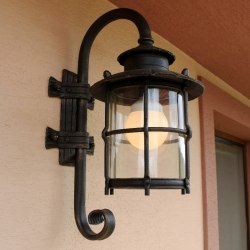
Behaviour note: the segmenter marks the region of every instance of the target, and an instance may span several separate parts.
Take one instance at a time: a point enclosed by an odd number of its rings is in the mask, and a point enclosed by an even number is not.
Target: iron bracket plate
[[[60,132],[47,127],[46,134],[46,141],[45,145],[47,149],[52,148],[59,148],[59,164],[66,166],[74,166],[75,161],[76,149],[79,148],[85,148],[88,154],[94,154],[94,138],[90,136],[86,133],[76,132],[77,104],[78,99],[83,99],[88,100],[88,108],[93,110],[94,106],[94,100],[90,93],[88,84],[82,84],[78,83],[77,74],[70,71],[64,69],[62,76],[62,82],[59,81],[52,77],[49,78],[48,94],[51,97],[57,97],[61,98]]]

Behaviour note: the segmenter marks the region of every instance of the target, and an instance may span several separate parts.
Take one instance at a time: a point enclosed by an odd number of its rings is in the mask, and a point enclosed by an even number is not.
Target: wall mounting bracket
[[[87,153],[92,155],[94,152],[94,137],[90,136],[87,132],[76,132],[77,100],[82,99],[87,100],[87,108],[93,111],[94,105],[94,100],[91,95],[89,89],[90,86],[88,84],[80,85],[77,81],[77,74],[74,73],[65,69],[64,69],[62,73],[62,82],[58,81],[53,77],[49,77],[48,94],[51,97],[56,97],[61,98],[61,112],[60,127],[60,131],[57,131],[51,128],[47,127],[46,132],[46,141],[45,145],[47,149],[54,148],[59,148],[59,164],[66,166],[74,166],[75,161],[76,149],[79,148],[86,149]]]

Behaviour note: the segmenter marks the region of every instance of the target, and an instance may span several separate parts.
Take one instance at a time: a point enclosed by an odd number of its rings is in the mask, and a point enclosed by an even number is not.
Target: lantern
[[[124,72],[112,75],[107,72],[105,79],[93,85],[90,90],[94,98],[105,102],[105,127],[103,131],[103,138],[105,142],[105,164],[106,194],[117,188],[143,188],[147,196],[150,189],[181,189],[183,193],[190,193],[189,182],[190,173],[189,158],[189,141],[191,137],[191,131],[188,121],[188,101],[197,97],[203,92],[203,87],[199,82],[188,77],[185,69],[182,74],[170,72],[168,68],[175,60],[174,55],[168,51],[148,45],[135,48],[125,52],[118,57],[120,64],[124,66]]]
[[[49,86],[49,95],[62,98],[60,132],[47,127],[46,140],[46,148],[59,147],[59,164],[75,166],[75,217],[78,228],[85,237],[91,240],[100,240],[109,237],[113,232],[115,225],[114,213],[107,209],[91,211],[87,220],[85,203],[86,189],[86,155],[94,152],[94,141],[87,131],[87,109],[93,110],[94,99],[105,102],[105,124],[102,134],[105,144],[104,164],[105,168],[105,194],[113,194],[115,189],[125,188],[134,189],[144,189],[146,195],[150,195],[150,189],[180,189],[182,194],[190,193],[190,170],[189,141],[191,137],[191,131],[188,120],[188,102],[200,96],[203,91],[202,83],[189,77],[187,68],[183,70],[181,74],[169,71],[169,66],[174,62],[175,58],[171,52],[153,46],[153,41],[149,27],[145,19],[138,12],[128,9],[116,9],[105,14],[95,21],[85,35],[80,49],[77,75],[64,69],[62,83],[50,77]],[[90,87],[88,83],[88,66],[90,49],[95,38],[99,31],[109,23],[118,19],[127,19],[133,22],[138,29],[140,36],[138,46],[123,53],[118,57],[119,63],[124,66],[124,71],[113,75],[108,71],[104,71],[104,78]],[[100,233],[94,233],[87,223],[98,224],[104,222],[104,226]]]

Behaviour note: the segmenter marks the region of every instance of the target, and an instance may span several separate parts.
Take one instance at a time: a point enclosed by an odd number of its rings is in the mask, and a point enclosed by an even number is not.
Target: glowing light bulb
[[[148,127],[168,127],[168,121],[166,117],[163,112],[163,108],[159,102],[155,100],[160,93],[154,92],[149,96],[148,113]],[[135,128],[144,126],[143,103],[142,98],[132,105],[130,114],[129,114],[127,119],[125,123],[125,128]],[[155,149],[159,147],[163,144],[167,137],[167,132],[149,132],[149,150]],[[127,138],[130,143],[135,147],[139,149],[144,149],[144,132],[138,133],[127,133]]]

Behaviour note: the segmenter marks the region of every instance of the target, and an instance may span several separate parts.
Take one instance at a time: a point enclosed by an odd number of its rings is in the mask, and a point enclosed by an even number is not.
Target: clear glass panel
[[[181,94],[174,91],[170,91],[165,89],[160,89],[160,92],[159,101],[163,108],[163,112],[168,122],[168,126],[173,128],[177,128],[184,129],[184,122],[183,101],[183,97]]]
[[[153,178],[178,178],[182,179],[185,178],[185,138],[181,135],[174,133],[165,133],[169,135],[165,135],[167,138],[163,144],[159,147],[153,150],[149,150],[149,158],[150,176]]]
[[[143,115],[144,103],[143,96],[144,89],[137,87],[126,87],[113,90],[110,96],[110,105],[109,130],[113,130],[120,129],[136,127],[143,127]],[[136,111],[139,116],[139,121],[134,114]],[[129,122],[128,120],[129,115]]]
[[[185,142],[184,137],[180,136],[176,133],[164,132],[160,131],[154,132],[149,132],[149,164],[151,177],[168,178],[185,178]],[[109,161],[110,177],[115,178],[144,177],[144,132],[134,132],[132,133],[126,133],[109,136]],[[131,88],[125,87],[113,90],[110,96],[110,102],[109,131],[120,129],[124,129],[143,128],[144,124],[144,88],[135,86]],[[170,127],[184,129],[183,106],[183,100],[182,95],[166,89],[148,88],[148,127]]]
[[[185,137],[174,134],[168,137],[175,138],[170,140],[167,139],[161,146],[155,149],[149,151],[149,160],[150,176],[153,178],[178,178],[182,179],[185,178]],[[137,177],[142,178],[144,175],[144,150],[135,150],[135,147],[126,141],[121,140],[117,135],[113,135],[109,137],[109,142],[111,147],[110,156],[110,178],[135,178]]]
[[[142,178],[144,175],[144,148],[143,144],[144,132],[138,133],[126,133],[113,135],[109,137],[109,160],[110,178],[134,178],[138,177]],[[143,127],[144,123],[144,95],[143,93],[145,88],[135,87],[126,88],[126,87],[113,90],[110,97],[110,104],[109,131],[121,129],[134,128]]]
[[[126,140],[121,140],[120,135],[113,135],[109,137],[109,142],[110,148],[111,148],[109,157],[110,165],[110,177],[113,178],[137,178],[135,177],[143,178],[144,174],[144,151],[142,150],[136,150],[135,147]]]

